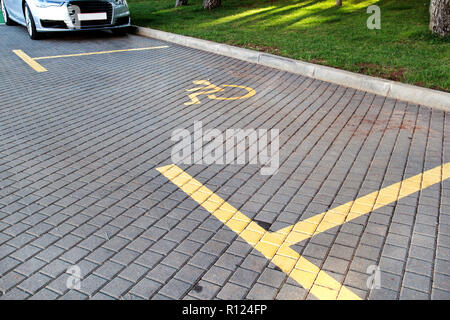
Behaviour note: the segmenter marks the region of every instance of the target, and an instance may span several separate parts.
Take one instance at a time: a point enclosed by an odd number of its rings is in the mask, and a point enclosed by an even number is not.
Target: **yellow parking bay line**
[[[223,223],[287,274],[319,299],[361,299],[356,294],[296,252],[290,246],[369,213],[377,209],[392,203],[426,188],[450,178],[450,162],[424,172],[340,206],[275,232],[268,232],[239,211],[191,176],[175,165],[171,165],[159,168],[157,170]]]
[[[53,56],[37,57],[33,58],[29,56],[21,50],[12,50],[18,56],[33,69],[38,72],[46,72],[47,70],[39,64],[36,60],[41,60],[59,58],[76,57],[94,55],[106,54],[122,52],[126,52],[139,51],[159,49],[167,48],[170,46],[157,46],[153,47],[137,48],[132,49],[128,49],[114,50],[94,52],[82,53],[75,54],[59,55]]]
[[[129,49],[113,50],[105,51],[93,52],[83,53],[73,54],[61,55],[53,56],[39,57],[33,59],[35,60],[42,60],[47,59],[62,58],[71,57],[86,56],[93,55],[106,54],[122,52],[142,51],[147,50],[160,49],[167,48],[170,46],[158,46],[154,47],[139,48]]]
[[[443,165],[424,172],[382,189],[371,193],[358,199],[339,206],[328,211],[299,222],[292,226],[287,227],[276,232],[278,235],[287,235],[286,239],[286,243],[291,245],[305,240],[317,234],[321,233],[355,219],[387,205],[404,198],[433,185],[450,178],[450,162]]]
[[[39,72],[46,72],[47,70],[38,63],[34,59],[30,57],[21,50],[13,50],[14,53],[19,57],[32,68],[36,71]]]

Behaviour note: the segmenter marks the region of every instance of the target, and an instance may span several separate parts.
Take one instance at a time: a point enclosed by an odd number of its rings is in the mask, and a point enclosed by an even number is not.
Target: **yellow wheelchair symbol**
[[[204,86],[185,90],[189,92],[199,91],[188,95],[191,100],[190,102],[185,103],[185,105],[189,105],[200,104],[201,102],[197,96],[203,95],[207,95],[208,99],[219,100],[231,100],[246,99],[251,97],[255,95],[256,91],[253,89],[245,86],[235,85],[221,85],[221,87],[215,85],[206,80],[197,80],[192,82],[197,85],[202,85]],[[223,92],[227,89],[224,88],[240,88],[245,90],[248,92],[245,95],[236,97],[217,97],[214,93]]]

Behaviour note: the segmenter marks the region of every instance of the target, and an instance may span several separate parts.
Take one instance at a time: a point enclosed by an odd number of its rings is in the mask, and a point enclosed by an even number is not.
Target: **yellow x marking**
[[[297,282],[319,299],[344,299],[361,300],[356,294],[293,250],[290,246],[364,215],[415,193],[430,186],[450,178],[450,162],[397,183],[325,212],[275,232],[268,232],[191,176],[175,165],[170,165],[158,168],[158,171],[187,194],[209,212]]]
[[[128,52],[137,51],[150,50],[157,49],[168,48],[168,46],[157,46],[155,47],[150,47],[140,48],[128,49],[114,50],[94,52],[83,53],[73,54],[62,55],[50,56],[31,58],[25,53],[21,50],[13,50],[13,52],[32,68],[37,72],[46,72],[47,70],[39,64],[36,60],[52,59],[57,58],[77,57],[84,56],[115,53],[122,52]]]

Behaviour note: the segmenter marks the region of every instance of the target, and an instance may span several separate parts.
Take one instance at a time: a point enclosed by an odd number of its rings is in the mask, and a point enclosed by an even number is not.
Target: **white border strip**
[[[450,112],[450,93],[410,85],[342,70],[334,68],[282,57],[274,55],[205,40],[195,38],[142,27],[135,27],[135,33],[142,36],[149,37],[193,48],[242,60],[302,75],[313,78],[384,96]]]

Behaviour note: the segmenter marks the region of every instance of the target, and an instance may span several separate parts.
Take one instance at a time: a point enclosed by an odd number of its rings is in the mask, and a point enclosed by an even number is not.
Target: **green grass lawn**
[[[223,7],[208,12],[201,7],[202,0],[189,0],[189,6],[174,8],[175,0],[129,0],[133,24],[267,52],[279,55],[417,85],[441,90],[450,91],[450,37],[443,39],[431,35],[428,29],[429,17],[428,8],[429,0],[344,0],[344,6],[338,9],[334,5],[336,0],[223,0]],[[382,21],[381,30],[369,30],[366,25],[367,17],[366,8],[373,4],[380,6]]]
[[[1,10],[0,11],[0,24],[4,24],[4,21],[3,16]]]

